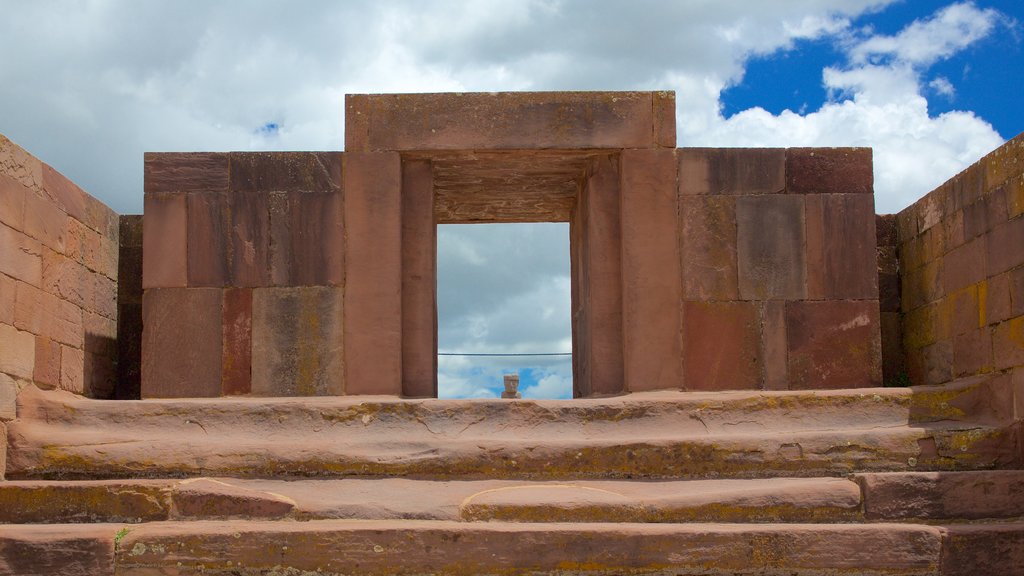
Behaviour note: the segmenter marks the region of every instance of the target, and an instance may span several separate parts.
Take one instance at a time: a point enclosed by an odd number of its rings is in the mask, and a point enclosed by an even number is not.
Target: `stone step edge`
[[[492,522],[474,523],[421,520],[328,520],[307,522],[272,521],[168,522],[126,526],[120,524],[0,526],[0,574],[48,573],[108,575],[139,573],[234,573],[417,574],[569,573],[578,574],[666,574],[935,575],[1018,574],[1024,572],[1024,523],[976,525],[856,524],[544,524]]]
[[[287,481],[222,478],[203,478],[184,480],[40,481],[0,481],[0,523],[59,523],[180,521],[229,518],[315,520],[346,518],[377,519],[397,518],[472,521],[654,523],[709,522],[787,523],[988,521],[1024,518],[1024,470],[929,473],[860,473],[845,477],[667,481],[437,481],[394,478]]]

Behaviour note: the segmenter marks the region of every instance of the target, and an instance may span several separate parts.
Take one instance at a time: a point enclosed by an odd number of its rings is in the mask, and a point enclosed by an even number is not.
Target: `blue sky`
[[[343,97],[347,93],[529,90],[674,90],[677,94],[677,125],[679,146],[871,146],[874,150],[876,212],[897,212],[1024,129],[1020,90],[1024,82],[1024,3],[1020,0],[437,0],[309,0],[299,3],[283,0],[83,0],[79,2],[0,0],[0,132],[46,161],[121,214],[142,212],[142,158],[145,151],[253,150],[342,150],[344,139]],[[529,351],[568,348],[568,266],[557,262],[565,238],[542,226],[520,225],[482,233],[468,225],[445,233],[446,246],[439,245],[439,270],[450,270],[449,300],[440,317],[442,345],[464,350]],[[447,360],[440,362],[439,378],[451,395],[493,395],[500,387],[500,365]],[[565,395],[571,375],[566,361],[535,363],[523,390]],[[514,264],[519,273],[492,277],[493,271]],[[552,311],[538,322],[536,310]]]

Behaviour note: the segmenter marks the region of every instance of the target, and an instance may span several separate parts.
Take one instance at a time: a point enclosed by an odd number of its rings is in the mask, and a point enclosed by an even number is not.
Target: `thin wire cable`
[[[572,352],[564,353],[465,353],[443,352],[438,352],[437,356],[457,356],[480,357],[518,357],[555,356],[571,356]]]

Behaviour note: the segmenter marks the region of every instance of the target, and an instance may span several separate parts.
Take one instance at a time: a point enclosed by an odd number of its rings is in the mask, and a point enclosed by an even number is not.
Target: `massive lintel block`
[[[675,148],[675,100],[673,92],[520,92],[510,93],[417,94],[351,95],[346,96],[346,151],[489,149],[617,148]]]

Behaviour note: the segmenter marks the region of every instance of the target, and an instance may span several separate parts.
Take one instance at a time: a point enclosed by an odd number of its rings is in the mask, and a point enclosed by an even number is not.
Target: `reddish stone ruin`
[[[119,216],[17,145],[0,136],[0,447],[0,574],[646,574],[963,575],[1024,573],[1024,135],[1018,136],[897,215],[874,215],[871,150],[855,148],[726,149],[676,148],[674,94],[663,92],[359,95],[347,97],[345,152],[146,154],[143,216]],[[436,239],[438,223],[569,222],[575,400],[437,400]]]

